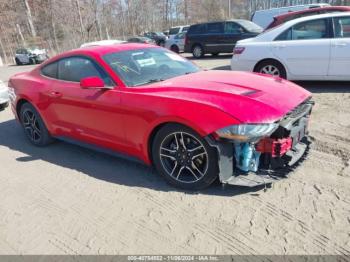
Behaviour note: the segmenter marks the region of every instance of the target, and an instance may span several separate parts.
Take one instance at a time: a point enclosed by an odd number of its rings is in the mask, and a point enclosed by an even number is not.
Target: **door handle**
[[[51,91],[51,93],[50,91],[48,95],[53,98],[58,98],[62,96],[63,95],[59,92],[55,91]]]
[[[334,43],[334,46],[337,46],[342,47],[347,46],[347,43],[342,42],[340,43]]]
[[[275,48],[281,48],[279,49],[286,48],[286,45],[276,45]]]

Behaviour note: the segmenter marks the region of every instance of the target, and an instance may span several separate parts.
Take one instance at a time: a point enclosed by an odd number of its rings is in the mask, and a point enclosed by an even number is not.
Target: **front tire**
[[[218,176],[219,171],[218,166],[218,159],[216,150],[209,145],[206,141],[190,128],[176,124],[170,124],[165,126],[156,134],[152,147],[152,157],[154,165],[159,174],[170,184],[181,189],[192,190],[196,190],[205,188],[212,184]]]
[[[287,74],[285,69],[283,65],[279,62],[275,60],[265,60],[267,61],[260,62],[256,67],[254,71],[259,73],[268,74],[274,76],[280,77],[285,79],[287,78]]]
[[[25,133],[27,137],[32,144],[36,146],[45,146],[53,142],[53,139],[49,133],[41,117],[37,111],[31,104],[27,103],[23,104],[20,110],[20,120]]]

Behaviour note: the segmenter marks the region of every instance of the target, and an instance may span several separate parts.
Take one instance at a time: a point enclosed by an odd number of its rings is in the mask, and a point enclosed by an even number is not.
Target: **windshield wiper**
[[[143,83],[135,85],[138,86],[154,83],[164,81],[164,79],[151,79]]]

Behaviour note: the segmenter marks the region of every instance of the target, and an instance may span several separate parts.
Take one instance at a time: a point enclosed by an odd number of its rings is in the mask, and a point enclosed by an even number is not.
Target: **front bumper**
[[[218,141],[207,136],[208,143],[217,149],[219,162],[219,178],[221,183],[225,184],[252,187],[269,184],[288,176],[288,174],[299,160],[303,158],[307,149],[309,143],[307,135],[308,131],[308,123],[314,102],[310,101],[306,101],[286,115],[283,119],[278,122],[279,128],[270,137],[275,141],[280,141],[291,140],[288,150],[284,151],[279,148],[278,152],[273,152],[263,151],[259,152],[259,165],[256,172],[250,171],[246,172],[239,169],[236,161],[235,141]],[[257,142],[255,145],[256,150],[260,150]]]

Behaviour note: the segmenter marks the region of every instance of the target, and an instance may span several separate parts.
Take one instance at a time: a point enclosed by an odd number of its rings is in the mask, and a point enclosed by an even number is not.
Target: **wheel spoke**
[[[192,165],[190,166],[185,167],[192,173],[192,174],[197,180],[201,178],[201,177],[205,175],[198,169],[196,165],[192,162]]]
[[[33,135],[34,133],[33,137],[34,135],[34,140],[39,140],[40,138],[40,133],[39,133],[35,130],[33,130]],[[37,139],[35,139],[35,134],[36,136]]]
[[[161,149],[160,156],[169,158],[173,160],[174,161],[176,161],[176,159],[174,155],[176,152],[176,150],[166,149],[168,148],[161,147]]]
[[[32,128],[31,130],[31,135],[32,141],[35,141],[35,132]]]
[[[24,111],[23,118],[23,124],[26,125],[30,125],[30,115],[29,117],[27,110],[25,113]]]
[[[177,137],[177,133],[174,133],[175,142],[176,144],[176,148],[179,149],[179,142]]]
[[[192,149],[188,149],[189,152],[192,153],[192,160],[196,159],[196,158],[207,154],[203,146],[201,145],[197,147]]]
[[[181,174],[181,173],[185,167],[183,166],[182,165],[177,173],[176,179],[179,179],[179,177]]]
[[[185,143],[182,131],[180,134],[181,138],[180,141],[184,149],[187,149]]]

